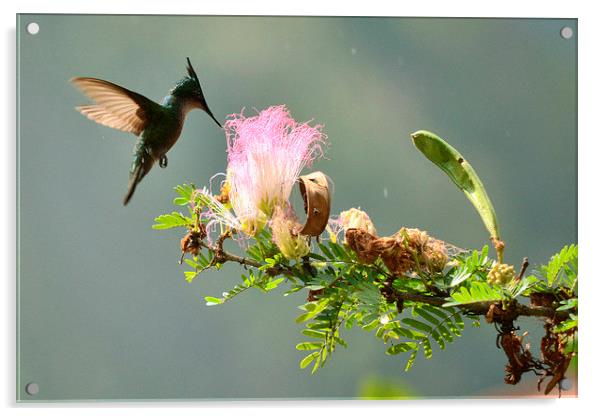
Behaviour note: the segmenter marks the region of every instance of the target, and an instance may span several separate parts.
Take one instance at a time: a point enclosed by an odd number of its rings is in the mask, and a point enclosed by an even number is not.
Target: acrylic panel
[[[18,161],[18,247],[17,400],[25,402],[135,400],[541,397],[576,395],[577,281],[577,150],[577,19],[506,19],[82,15],[17,15]]]

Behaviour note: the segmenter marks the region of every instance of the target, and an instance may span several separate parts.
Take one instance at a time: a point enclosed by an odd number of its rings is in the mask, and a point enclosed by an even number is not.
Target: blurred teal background
[[[525,255],[536,265],[577,237],[576,36],[567,41],[558,34],[564,25],[577,30],[576,20],[363,18],[20,15],[18,19],[19,157],[19,231],[18,400],[97,400],[235,398],[342,398],[366,395],[391,379],[393,396],[447,397],[514,394],[519,388],[503,385],[504,354],[496,349],[494,328],[467,329],[464,336],[428,361],[420,355],[412,372],[403,372],[404,360],[384,355],[385,346],[370,334],[357,330],[344,332],[350,349],[340,349],[314,377],[297,367],[302,354],[293,347],[302,339],[294,319],[306,294],[287,297],[251,291],[222,307],[205,307],[203,295],[217,295],[240,281],[237,267],[206,273],[188,285],[178,264],[180,232],[151,230],[154,217],[172,209],[173,186],[186,182],[204,185],[214,173],[225,171],[224,135],[203,112],[191,112],[178,144],[170,151],[168,169],[154,169],[142,182],[129,206],[122,207],[135,136],[93,124],[72,108],[89,101],[67,83],[73,75],[105,78],[159,101],[185,72],[185,58],[189,56],[199,75],[208,101],[218,120],[245,107],[247,115],[271,105],[286,104],[296,119],[324,124],[331,143],[326,159],[315,165],[333,179],[335,186],[333,213],[358,205],[370,214],[381,235],[391,234],[401,226],[421,227],[437,237],[463,247],[478,248],[487,242],[487,234],[474,209],[446,176],[414,149],[408,134],[419,129],[433,130],[456,146],[478,171],[497,210],[509,261],[518,266]],[[530,329],[534,348],[541,334],[531,320],[522,320],[521,329]],[[28,381],[39,383],[39,395],[29,397],[23,390]],[[40,24],[40,32],[32,37],[24,28],[32,20]],[[525,380],[534,388],[534,377]]]

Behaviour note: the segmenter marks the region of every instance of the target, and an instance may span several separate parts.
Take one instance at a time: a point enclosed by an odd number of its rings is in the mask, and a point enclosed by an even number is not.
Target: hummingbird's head
[[[179,98],[184,99],[197,108],[203,108],[205,101],[198,77],[190,65],[190,61],[188,61],[188,73],[190,74],[178,82],[172,90],[171,94]]]
[[[221,125],[215,118],[209,109],[202,90],[200,82],[197,75],[192,66],[189,58],[187,58],[187,69],[188,75],[176,84],[176,85],[170,92],[172,95],[181,99],[191,108],[198,108],[208,113],[217,124],[221,127]]]

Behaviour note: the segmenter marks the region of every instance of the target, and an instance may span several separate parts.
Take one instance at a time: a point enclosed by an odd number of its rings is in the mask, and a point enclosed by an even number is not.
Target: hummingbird
[[[186,116],[190,110],[197,108],[205,111],[220,128],[222,127],[209,108],[205,98],[197,75],[192,66],[189,58],[187,58],[187,76],[177,82],[160,104],[153,101],[140,94],[105,80],[87,77],[74,77],[69,81],[95,102],[94,104],[75,107],[81,114],[98,123],[116,129],[132,133],[138,137],[133,150],[134,159],[130,170],[128,188],[122,204],[126,205],[130,201],[137,186],[158,160],[160,168],[167,167],[167,153],[177,141],[181,133]]]

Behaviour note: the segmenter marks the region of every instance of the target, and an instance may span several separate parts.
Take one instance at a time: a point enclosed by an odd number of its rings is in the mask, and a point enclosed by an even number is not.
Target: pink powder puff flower
[[[285,208],[292,190],[303,168],[310,165],[317,158],[323,155],[322,146],[327,138],[321,131],[322,125],[313,127],[306,123],[298,123],[291,116],[286,106],[271,106],[260,112],[257,116],[249,117],[234,114],[225,124],[228,158],[227,180],[229,188],[229,199],[236,216],[241,223],[243,232],[251,236],[260,231],[271,217],[276,207]]]

